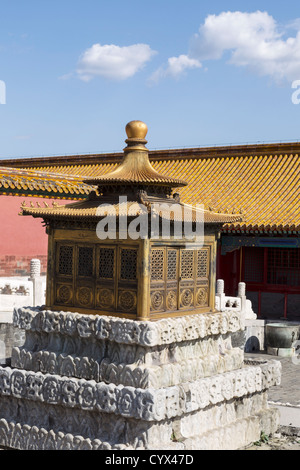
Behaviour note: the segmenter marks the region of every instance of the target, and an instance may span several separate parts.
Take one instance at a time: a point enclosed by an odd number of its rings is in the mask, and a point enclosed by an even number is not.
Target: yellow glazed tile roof
[[[47,171],[41,171],[26,169],[2,167],[0,165],[0,194],[7,195],[29,196],[60,199],[83,199],[89,194],[92,188],[81,181],[81,179],[73,176],[61,175]]]
[[[180,193],[182,202],[190,204],[202,204],[207,208],[211,208],[214,212],[227,213],[243,213],[243,222],[235,222],[225,226],[223,230],[239,232],[244,232],[248,231],[265,233],[277,231],[282,232],[300,232],[300,208],[299,204],[300,188],[300,143],[293,144],[269,144],[250,146],[240,146],[191,149],[180,149],[164,151],[150,151],[150,160],[155,170],[172,178],[184,179],[188,185],[175,191]],[[88,176],[101,176],[114,170],[121,161],[123,154],[99,154],[95,155],[45,158],[17,161],[13,161],[20,165],[29,166],[33,169],[48,172],[73,175],[84,179]]]

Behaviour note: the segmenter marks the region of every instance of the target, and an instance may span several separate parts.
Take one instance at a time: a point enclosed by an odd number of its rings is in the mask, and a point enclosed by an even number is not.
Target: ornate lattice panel
[[[138,248],[120,246],[118,243],[114,244],[101,245],[89,243],[85,245],[76,241],[72,244],[58,244],[56,272],[53,300],[54,304],[61,306],[73,306],[80,312],[90,309],[100,311],[129,313],[132,317],[137,311],[137,291],[138,285],[137,272]]]
[[[137,250],[133,249],[121,249],[120,274],[120,279],[123,280],[135,280],[137,275]]]
[[[209,274],[209,253],[207,249],[202,249],[204,250],[198,250],[197,255],[197,277],[200,278],[208,278]]]
[[[209,305],[209,286],[210,264],[210,248],[204,248],[197,251],[196,260],[197,258],[197,269],[196,267],[197,275],[197,283],[195,297],[195,307],[205,307]]]
[[[177,264],[178,250],[173,249],[169,249],[167,253],[167,280],[176,280],[177,278]]]
[[[183,310],[206,307],[209,307],[209,286],[210,264],[210,247],[204,247],[200,250],[186,249],[182,247],[156,247],[151,250],[151,267],[150,290],[150,310],[152,314],[157,313],[159,314],[168,311],[173,312],[177,310]]]
[[[164,249],[153,249],[151,252],[151,281],[163,281],[164,277],[164,256],[165,252]]]
[[[182,250],[181,255],[181,278],[184,279],[193,279],[194,277],[194,250]]]
[[[165,291],[166,253],[166,248],[154,248],[151,250],[150,261],[151,266],[150,271],[150,283],[151,287],[150,292],[150,312],[162,312],[165,308]]]
[[[114,277],[115,254],[115,250],[112,248],[100,248],[99,253],[99,277],[103,279],[113,279]]]
[[[93,264],[94,252],[93,247],[82,247],[80,246],[78,250],[78,274],[79,276],[90,277],[93,275]]]
[[[100,311],[105,313],[116,312],[127,314],[129,318],[134,318],[142,301],[138,296],[143,289],[139,290],[138,269],[138,245],[129,244],[125,245],[120,242],[95,244],[90,241],[86,243],[68,240],[64,242],[58,241],[56,268],[53,291],[53,301],[55,305],[68,308],[72,307],[85,312],[87,308],[94,312]],[[164,316],[168,313],[173,314],[179,314],[181,310],[188,312],[193,309],[205,310],[210,304],[210,246],[205,246],[201,249],[195,250],[174,244],[153,244],[150,253],[150,297],[142,306],[150,305],[151,315]]]
[[[167,251],[167,263],[166,290],[165,309],[171,311],[177,310],[178,306],[178,267],[179,249],[173,249],[169,248]]]
[[[66,275],[71,276],[73,273],[73,246],[62,245],[59,248],[58,273],[61,275]]]

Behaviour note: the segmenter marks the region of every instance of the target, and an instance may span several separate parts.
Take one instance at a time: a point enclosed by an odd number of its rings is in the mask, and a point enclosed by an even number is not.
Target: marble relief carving
[[[255,439],[259,438],[261,427],[258,420],[264,420],[264,429],[276,427],[277,414],[267,408],[266,389],[280,383],[281,365],[279,361],[268,361],[259,365],[255,363],[243,364],[243,351],[231,346],[231,333],[243,329],[243,317],[237,312],[223,312],[162,319],[155,322],[137,321],[114,317],[87,315],[68,312],[57,312],[35,308],[19,308],[14,311],[14,326],[26,329],[25,347],[13,349],[12,367],[0,367],[0,445],[21,449],[135,449],[141,448],[180,449],[209,446],[219,448],[222,429],[226,428],[226,437],[222,441],[222,446],[228,448],[232,443],[232,434],[242,429],[237,435]],[[180,440],[172,442],[171,437],[175,431]]]

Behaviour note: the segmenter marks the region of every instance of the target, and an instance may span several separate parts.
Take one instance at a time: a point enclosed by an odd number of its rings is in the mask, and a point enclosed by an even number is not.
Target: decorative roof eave
[[[245,224],[234,223],[236,224],[227,224],[223,226],[222,230],[224,233],[237,234],[253,234],[257,235],[264,234],[283,234],[294,235],[300,233],[300,224],[296,225],[292,223],[290,224],[262,224],[258,225],[258,224],[252,225],[254,224],[249,224],[243,223]]]
[[[108,216],[123,217],[121,216],[132,217],[137,217],[143,213],[149,213],[171,221],[202,222],[206,224],[218,224],[222,225],[228,223],[241,222],[243,217],[239,214],[223,214],[182,204],[178,207],[181,207],[181,213],[177,213],[167,208],[158,211],[155,205],[150,203],[146,205],[135,202],[129,202],[113,204],[101,204],[101,199],[92,201],[88,200],[78,203],[63,205],[53,204],[53,207],[35,207],[32,202],[30,206],[26,206],[26,201],[21,206],[21,215],[27,216],[28,215],[46,220],[61,219],[90,219],[99,220],[104,217]],[[184,211],[186,208],[190,209]]]
[[[0,195],[14,196],[35,197],[62,199],[67,199],[71,200],[78,199],[85,199],[91,192],[94,188],[82,182],[81,178],[70,175],[61,175],[57,173],[42,172],[38,171],[13,168],[6,168],[0,167]]]
[[[225,214],[217,213],[207,210],[203,210],[204,223],[209,224],[222,224],[222,233],[235,234],[250,234],[254,235],[269,234],[279,234],[296,235],[300,234],[300,225],[290,224],[284,225],[280,224],[266,225],[241,224],[243,217],[239,214]],[[58,219],[91,219],[96,221],[109,214],[109,205],[103,208],[103,212],[96,212],[99,202],[98,200],[97,206],[78,209],[72,208],[68,208],[71,204],[61,206],[45,207],[28,207],[25,202],[21,208],[21,215],[27,216],[27,215],[46,220]],[[131,217],[136,217],[140,215],[142,211],[135,207],[138,203],[128,203],[128,210],[124,210],[118,204],[112,205],[111,215]],[[174,217],[168,217],[168,211],[162,216],[174,221]],[[195,212],[193,212],[193,221],[196,220]]]

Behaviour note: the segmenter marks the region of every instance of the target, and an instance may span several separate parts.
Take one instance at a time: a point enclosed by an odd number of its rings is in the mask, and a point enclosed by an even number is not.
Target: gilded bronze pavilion
[[[162,318],[214,311],[215,287],[216,243],[222,224],[241,221],[241,214],[220,213],[188,206],[191,227],[196,225],[200,211],[204,225],[203,244],[198,246],[185,238],[176,236],[177,216],[172,209],[174,203],[183,209],[188,205],[181,203],[178,188],[186,186],[186,181],[158,173],[150,162],[146,143],[147,125],[140,121],[132,121],[126,125],[127,140],[122,163],[113,171],[105,175],[85,179],[84,183],[94,187],[86,200],[69,204],[43,208],[22,206],[22,214],[43,218],[49,236],[46,302],[46,309],[115,316],[139,320],[156,320]],[[142,214],[149,220],[147,232],[135,239],[128,236],[128,226]],[[98,223],[105,220],[109,224],[115,222],[115,237],[99,238],[97,231]],[[155,214],[159,229],[158,236],[152,236],[151,223],[156,205],[163,205],[168,209]],[[169,222],[170,236],[166,237],[163,230],[163,222]]]

